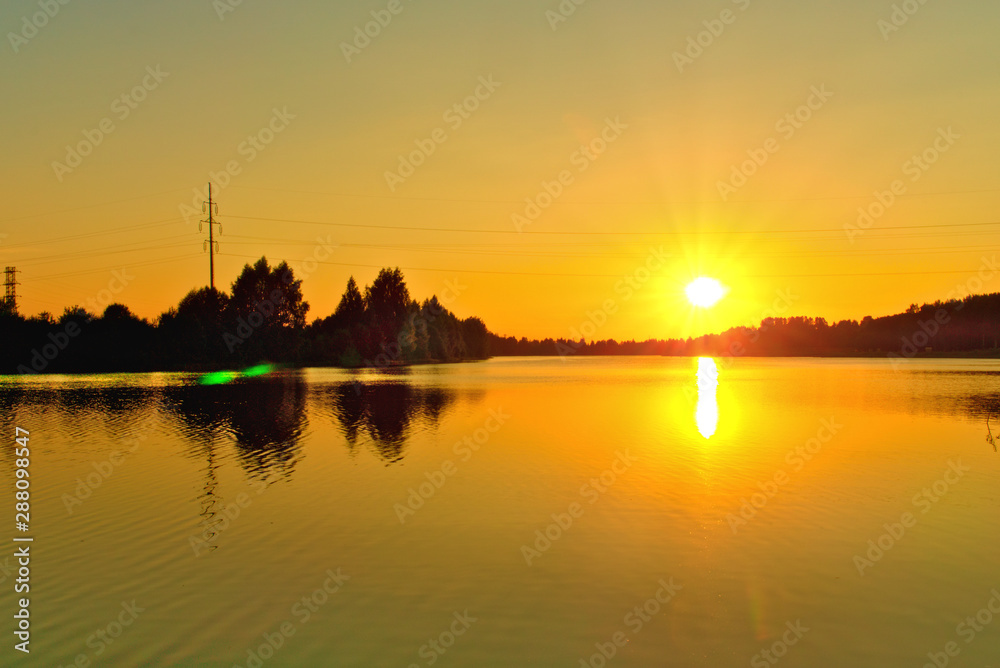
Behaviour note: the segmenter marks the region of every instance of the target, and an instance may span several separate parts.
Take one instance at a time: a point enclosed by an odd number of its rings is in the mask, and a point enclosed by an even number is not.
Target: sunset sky
[[[311,319],[332,313],[350,275],[369,284],[381,266],[401,266],[415,299],[448,293],[457,316],[480,316],[491,330],[503,335],[569,337],[591,318],[600,322],[595,338],[683,337],[758,322],[780,295],[793,297],[783,315],[810,315],[835,320],[904,311],[909,304],[964,295],[980,268],[1000,250],[999,87],[1000,6],[980,0],[917,3],[862,2],[588,0],[564,17],[557,0],[351,2],[211,0],[68,2],[47,18],[37,1],[9,0],[0,7],[5,42],[0,67],[5,87],[0,248],[3,264],[18,267],[20,311],[29,315],[99,300],[106,289],[142,317],[153,318],[208,281],[209,260],[197,224],[206,183],[212,180],[223,224],[215,284],[227,290],[243,265],[264,254],[272,261],[288,260],[301,275]],[[683,290],[697,276],[715,277],[730,291],[712,310],[694,310]],[[863,233],[848,234],[862,208],[877,212]],[[979,291],[1000,292],[999,274]]]

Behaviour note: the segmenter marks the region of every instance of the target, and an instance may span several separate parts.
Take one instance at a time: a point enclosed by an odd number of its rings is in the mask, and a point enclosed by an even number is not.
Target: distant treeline
[[[0,374],[233,369],[268,362],[300,366],[385,367],[415,363],[478,360],[494,356],[657,355],[688,356],[821,356],[878,355],[908,357],[926,354],[958,355],[996,349],[1000,340],[1000,293],[972,295],[960,300],[910,306],[904,314],[828,323],[823,317],[766,318],[757,327],[740,327],[696,338],[636,341],[545,339],[539,341],[491,334],[479,318],[458,319],[434,297],[419,303],[411,298],[400,269],[382,269],[373,283],[362,291],[351,277],[334,313],[306,324],[309,305],[303,299],[300,281],[285,262],[272,268],[264,257],[244,268],[228,292],[206,288],[191,291],[177,304],[151,322],[137,317],[123,304],[110,304],[99,316],[78,306],[69,307],[57,318],[46,312],[27,319],[0,301]]]
[[[697,338],[635,341],[600,340],[589,342],[558,339],[531,340],[490,335],[491,354],[502,356],[571,355],[778,356],[804,356],[893,355],[909,358],[920,354],[957,353],[996,349],[1000,340],[1000,292],[919,306],[913,304],[903,313],[875,318],[867,316],[860,321],[846,320],[830,324],[823,318],[795,317],[766,318],[757,327],[736,327],[719,334],[706,335]]]
[[[400,269],[383,269],[363,294],[352,277],[333,315],[305,324],[309,304],[302,299],[301,282],[285,262],[272,268],[263,257],[253,265],[246,265],[228,292],[206,288],[191,291],[177,304],[151,322],[140,318],[122,304],[109,304],[102,314],[90,313],[80,306],[67,307],[58,319],[47,312],[25,319],[4,303],[0,305],[0,374],[232,369],[264,362],[317,366],[367,366],[386,367],[411,363],[459,361],[488,358],[488,331],[479,318],[458,319],[434,297],[419,303],[411,298]]]

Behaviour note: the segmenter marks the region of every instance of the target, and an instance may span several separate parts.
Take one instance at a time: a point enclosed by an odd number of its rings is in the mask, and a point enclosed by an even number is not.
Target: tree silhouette
[[[157,329],[159,336],[157,350],[166,361],[183,360],[180,366],[184,368],[224,364],[228,355],[223,338],[227,328],[224,317],[229,301],[228,294],[206,287],[190,291],[180,302],[176,309],[171,309],[160,316]]]
[[[345,291],[332,317],[332,326],[337,329],[347,327],[352,324],[362,322],[365,312],[365,301],[352,275],[348,281]]]
[[[300,279],[295,279],[291,269],[285,261],[272,269],[265,258],[261,257],[253,266],[247,264],[232,285],[232,292],[229,302],[230,312],[237,318],[247,318],[255,311],[263,315],[267,326],[301,328],[305,326],[305,318],[310,306],[303,299]]]
[[[226,346],[238,364],[250,364],[265,360],[275,360],[283,358],[298,359],[302,354],[303,340],[300,335],[305,326],[305,317],[310,305],[302,299],[301,280],[295,278],[291,269],[285,261],[272,269],[264,256],[252,266],[247,263],[233,284],[226,317],[230,329],[222,336]]]
[[[409,292],[399,267],[391,270],[386,268],[381,270],[372,285],[365,288],[365,314],[373,335],[367,352],[371,355],[376,355],[395,340],[406,318],[410,301]]]

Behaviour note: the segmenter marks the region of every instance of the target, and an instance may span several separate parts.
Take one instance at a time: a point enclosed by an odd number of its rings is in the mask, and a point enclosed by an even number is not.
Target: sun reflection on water
[[[716,432],[719,416],[719,411],[717,395],[718,381],[718,369],[714,358],[698,358],[697,382],[698,396],[695,417],[697,427],[702,436],[707,439],[711,438]]]

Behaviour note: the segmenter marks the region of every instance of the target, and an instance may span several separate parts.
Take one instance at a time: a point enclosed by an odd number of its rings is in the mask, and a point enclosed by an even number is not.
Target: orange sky
[[[755,0],[710,3],[588,2],[562,17],[558,2],[397,3],[244,2],[226,13],[207,0],[135,5],[119,0],[65,5],[33,31],[37,3],[11,0],[0,9],[7,40],[0,67],[10,97],[4,106],[3,211],[0,217],[2,263],[17,266],[21,313],[60,312],[67,304],[99,304],[110,295],[151,319],[208,281],[208,261],[191,207],[212,179],[223,225],[215,282],[227,288],[244,263],[262,255],[298,266],[312,319],[332,312],[350,274],[368,284],[381,266],[402,266],[414,298],[455,293],[449,307],[460,316],[479,315],[495,332],[533,337],[570,336],[586,322],[596,322],[596,339],[690,336],[758,321],[781,294],[791,304],[781,315],[820,315],[832,320],[884,314],[956,294],[996,250],[997,166],[1000,44],[994,39],[1000,8],[989,2],[926,3],[904,21],[889,2],[766,3]],[[683,287],[697,275],[715,276],[731,289],[727,297],[709,312],[692,310]],[[878,212],[876,193],[889,205],[861,234],[848,235],[861,206]],[[1000,291],[1000,276],[982,284],[982,291]]]

